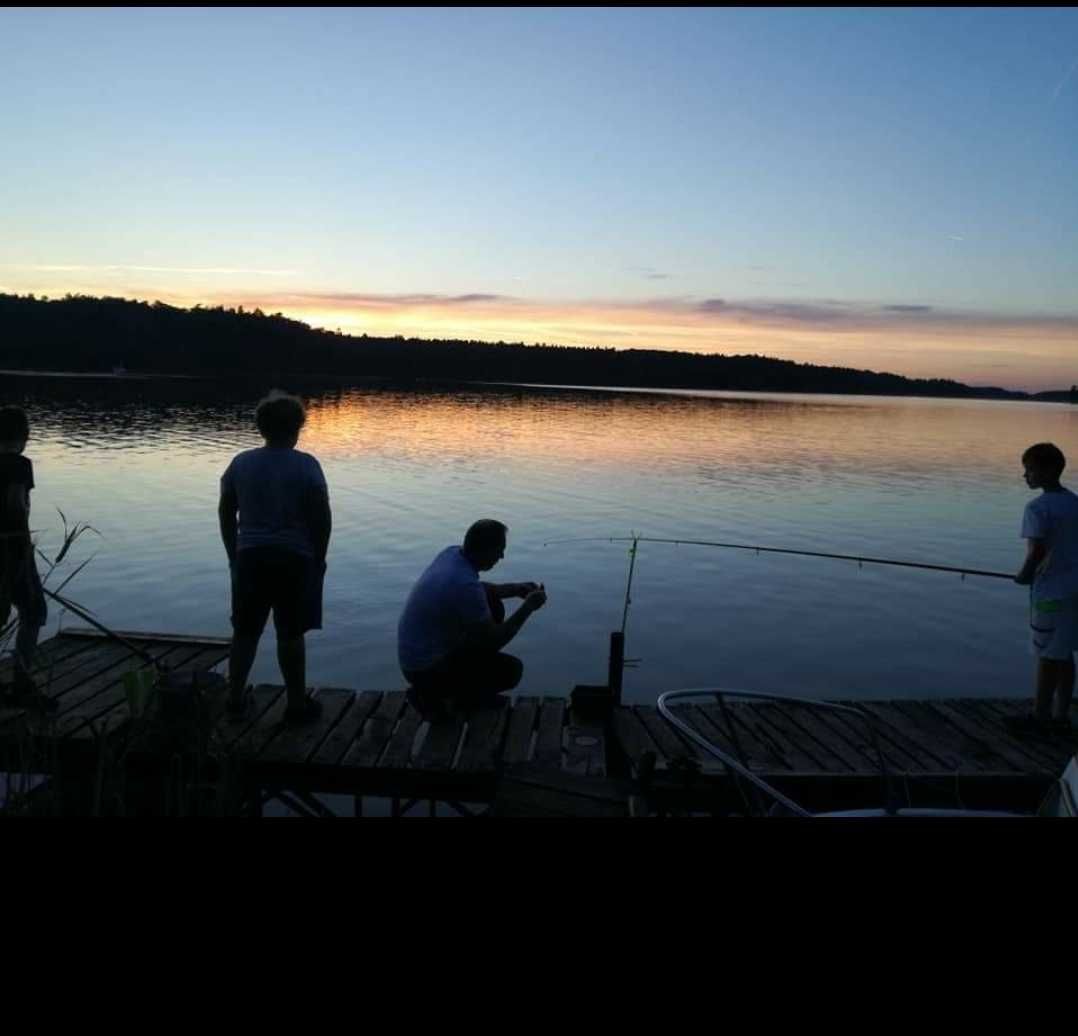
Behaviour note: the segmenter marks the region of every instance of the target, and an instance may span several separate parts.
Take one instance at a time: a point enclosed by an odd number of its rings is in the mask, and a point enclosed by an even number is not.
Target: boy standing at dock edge
[[[1063,733],[1070,730],[1069,710],[1075,682],[1074,650],[1078,649],[1078,497],[1059,483],[1065,464],[1064,454],[1052,443],[1039,443],[1029,447],[1022,455],[1025,483],[1032,489],[1042,489],[1041,495],[1025,505],[1021,534],[1027,541],[1027,556],[1014,582],[1030,586],[1031,649],[1037,661],[1033,713],[1010,720],[1010,726],[1017,731],[1043,730]]]
[[[274,390],[256,408],[256,423],[266,445],[237,454],[220,479],[219,526],[231,569],[233,638],[230,656],[229,714],[244,715],[251,701],[246,683],[269,612],[273,611],[277,641],[277,658],[287,689],[286,722],[302,723],[316,719],[322,704],[307,695],[304,632],[322,627],[322,582],[331,530],[331,517],[327,486],[321,467],[314,457],[295,448],[307,416],[299,398]]]

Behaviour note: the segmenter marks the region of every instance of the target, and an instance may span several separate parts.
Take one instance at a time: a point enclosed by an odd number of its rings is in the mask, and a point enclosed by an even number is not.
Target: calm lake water
[[[1020,515],[1030,494],[1021,480],[1020,452],[1033,441],[1054,440],[1078,465],[1078,409],[1059,404],[716,393],[671,393],[467,386],[426,391],[356,388],[308,393],[309,420],[299,446],[320,458],[329,483],[335,523],[326,587],[325,629],[308,636],[310,684],[382,689],[402,686],[395,658],[395,623],[411,583],[439,549],[458,540],[473,518],[495,516],[510,525],[508,554],[491,579],[545,581],[550,600],[512,644],[526,664],[520,693],[566,694],[575,683],[605,682],[608,633],[621,625],[628,564],[628,545],[592,542],[545,545],[553,539],[639,535],[721,540],[1014,571],[1021,560]],[[1006,581],[710,548],[642,544],[638,556],[627,630],[627,654],[641,662],[626,673],[626,698],[651,702],[663,689],[714,686],[840,697],[1025,695],[1030,683],[1025,591]],[[218,479],[234,452],[260,444],[252,422],[253,390],[5,378],[0,396],[27,406],[34,426],[28,454],[36,467],[32,522],[45,553],[54,554],[62,537],[57,510],[100,531],[78,541],[57,575],[95,554],[67,591],[113,628],[228,635],[228,579],[216,518]],[[265,637],[252,678],[278,682],[271,633]]]

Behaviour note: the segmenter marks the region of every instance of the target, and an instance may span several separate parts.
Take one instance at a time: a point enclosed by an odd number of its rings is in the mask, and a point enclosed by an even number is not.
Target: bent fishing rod
[[[860,565],[866,563],[954,573],[963,576],[970,575],[1013,580],[1013,574],[965,567],[950,566],[856,555],[834,553],[765,546],[676,538],[665,538],[641,536],[602,536],[559,539],[544,542],[544,547],[558,544],[582,542],[632,542],[634,551],[637,543],[655,543],[712,547],[745,550],[761,553],[771,553],[855,561]]]

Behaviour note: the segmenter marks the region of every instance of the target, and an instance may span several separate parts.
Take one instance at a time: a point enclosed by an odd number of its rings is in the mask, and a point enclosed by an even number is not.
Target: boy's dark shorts
[[[322,564],[292,551],[278,547],[255,547],[238,552],[232,574],[232,624],[235,633],[244,636],[261,636],[271,609],[278,638],[293,639],[312,629],[321,628]]]
[[[40,627],[47,623],[48,610],[40,579],[33,556],[27,551],[17,551],[10,548],[0,552],[0,627],[6,625],[12,605],[16,609],[20,622]]]

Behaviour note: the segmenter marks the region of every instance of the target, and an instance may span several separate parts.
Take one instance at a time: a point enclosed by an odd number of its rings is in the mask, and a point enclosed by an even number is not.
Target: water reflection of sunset
[[[346,392],[335,398],[312,398],[301,446],[321,456],[343,457],[371,454],[406,457],[500,458],[509,463],[547,462],[614,465],[728,465],[736,469],[810,466],[854,473],[863,468],[937,472],[960,455],[965,470],[1011,470],[1024,446],[1041,436],[1047,412],[1078,434],[1078,415],[1065,408],[1034,404],[821,397],[775,398],[609,394],[569,391],[519,394],[509,389],[439,394]],[[1002,410],[1007,410],[1009,435],[1000,435]]]

